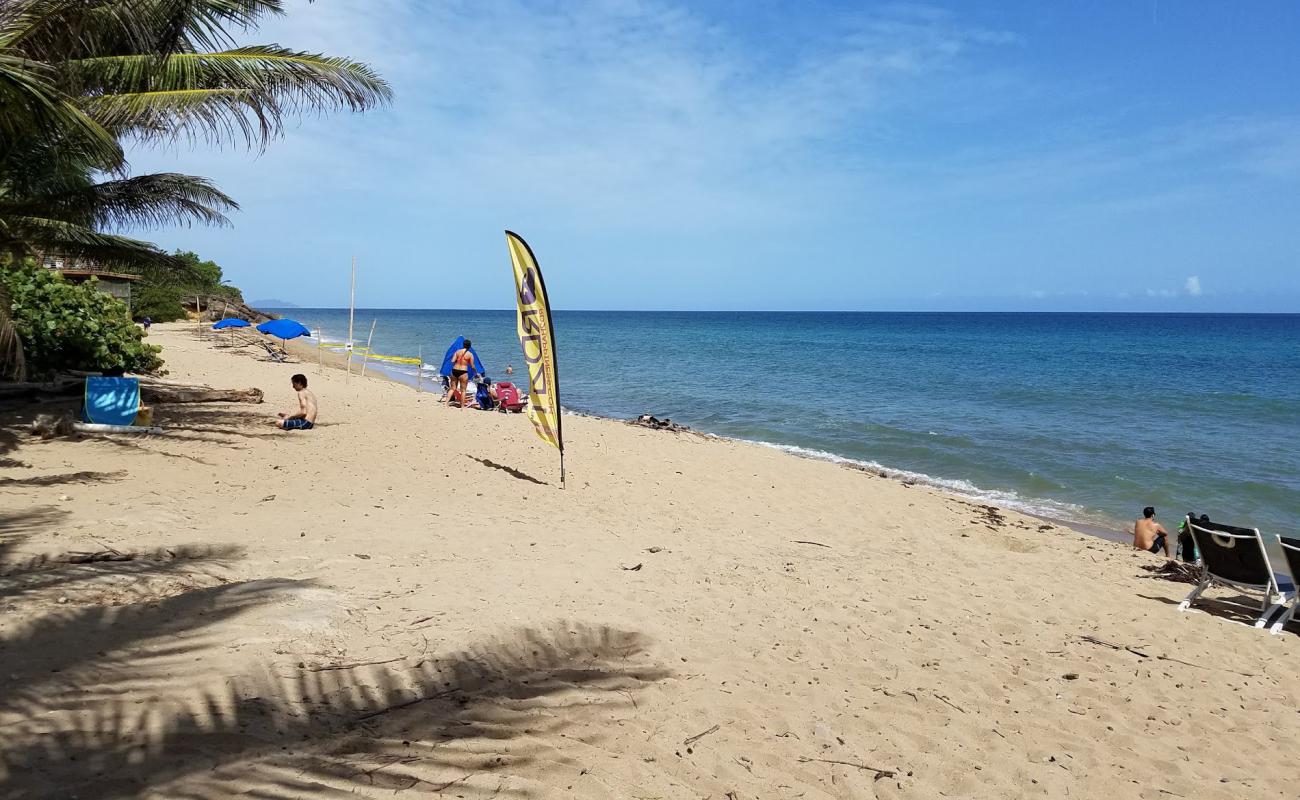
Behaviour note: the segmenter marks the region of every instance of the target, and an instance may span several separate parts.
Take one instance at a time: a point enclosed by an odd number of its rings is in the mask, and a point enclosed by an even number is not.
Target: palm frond
[[[227,47],[233,42],[229,29],[250,30],[263,16],[283,14],[283,0],[9,0],[0,24],[13,31],[13,42],[34,60],[55,60],[93,54],[117,53],[166,54]]]
[[[0,156],[34,139],[74,140],[107,170],[122,164],[123,154],[117,139],[54,85],[52,69],[45,65],[34,63],[5,51],[0,42]],[[50,137],[49,132],[57,132],[56,137]]]
[[[151,243],[120,235],[104,233],[87,226],[56,219],[31,216],[5,215],[6,228],[3,233],[10,242],[0,241],[0,246],[22,245],[30,252],[42,251],[57,252],[69,257],[90,259],[103,266],[130,269],[150,265],[172,267],[180,265],[178,260]]]
[[[83,104],[88,114],[116,132],[149,136],[166,133],[217,142],[239,135],[247,144],[264,146],[281,133],[285,115],[337,110],[364,111],[386,103],[393,97],[390,85],[367,65],[347,59],[289,50],[275,45],[264,45],[213,53],[190,53],[171,56],[163,60],[139,55],[102,57],[73,60],[61,66],[67,83],[88,99]]]
[[[53,210],[60,219],[88,220],[95,229],[136,227],[198,222],[219,225],[230,224],[222,211],[239,208],[234,200],[219,190],[207,179],[175,173],[159,173],[91,184],[87,187],[47,196],[43,200],[46,207]]]

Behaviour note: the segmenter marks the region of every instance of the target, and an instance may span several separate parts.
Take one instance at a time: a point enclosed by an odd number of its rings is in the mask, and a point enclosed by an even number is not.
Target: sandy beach
[[[40,440],[25,432],[36,406],[0,417],[0,797],[155,798],[286,797],[793,798],[1075,797],[1172,798],[1296,797],[1295,743],[1300,740],[1300,636],[1255,630],[1228,604],[1179,614],[1188,586],[1148,576],[1160,559],[1065,527],[864,472],[738,442],[632,428],[616,421],[566,416],[568,488],[559,489],[556,453],[536,438],[526,417],[457,410],[380,376],[350,377],[300,349],[300,364],[273,364],[196,334],[192,324],[154,327],[173,380],[266,391],[266,403],[156,407],[164,435]],[[268,424],[293,404],[292,373],[306,372],[322,407],[316,430],[286,434]],[[81,553],[118,559],[77,563]]]

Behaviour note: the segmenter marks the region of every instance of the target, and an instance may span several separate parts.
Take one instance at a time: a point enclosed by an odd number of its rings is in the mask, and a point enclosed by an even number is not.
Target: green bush
[[[172,286],[153,284],[142,281],[133,286],[132,295],[131,313],[134,319],[141,320],[147,317],[154,323],[175,321],[186,317],[186,311],[182,303],[182,296],[180,290]]]
[[[140,271],[141,280],[134,284],[131,314],[138,321],[148,317],[154,322],[166,322],[184,318],[188,310],[194,309],[196,295],[202,299],[204,309],[217,308],[226,300],[243,303],[240,290],[223,282],[223,269],[211,260],[202,260],[195,252],[177,250],[172,254],[177,262],[167,266],[144,267]]]
[[[156,372],[162,367],[161,348],[144,343],[142,330],[129,320],[126,304],[96,289],[94,280],[78,285],[68,283],[56,272],[28,264],[0,269],[0,277],[8,289],[14,326],[22,342],[29,375],[42,377],[70,369],[97,371],[119,368],[134,372]]]

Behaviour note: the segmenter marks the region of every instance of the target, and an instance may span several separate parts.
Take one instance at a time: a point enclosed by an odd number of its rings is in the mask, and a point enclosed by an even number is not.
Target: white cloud
[[[864,142],[881,136],[879,112],[912,101],[915,90],[940,75],[969,78],[968,63],[976,52],[1016,45],[1014,34],[969,25],[946,11],[906,4],[822,17],[799,31],[788,31],[785,51],[756,47],[741,30],[688,5],[662,0],[590,0],[565,7],[524,2],[429,4],[379,0],[379,4],[292,4],[290,14],[269,24],[251,38],[364,59],[393,82],[397,99],[382,128],[368,123],[362,140],[354,123],[308,124],[293,136],[306,171],[313,162],[371,164],[400,161],[401,181],[384,186],[420,205],[446,204],[459,213],[481,210],[509,217],[542,206],[573,224],[687,230],[804,221],[821,217],[827,199],[861,196],[871,180],[861,169],[846,170]]]
[[[1185,282],[1185,292],[1191,296],[1200,296],[1202,293],[1202,289],[1199,276],[1189,276]]]

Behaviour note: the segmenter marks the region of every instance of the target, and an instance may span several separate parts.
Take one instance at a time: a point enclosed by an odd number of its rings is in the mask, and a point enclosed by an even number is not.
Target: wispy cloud
[[[600,292],[612,254],[626,273],[654,274],[661,294],[636,298],[648,307],[672,307],[674,284],[691,283],[701,297],[734,297],[740,284],[764,307],[853,307],[891,296],[1004,296],[1048,303],[1116,297],[1111,287],[1127,286],[1134,304],[1148,297],[1198,297],[1201,277],[1223,297],[1222,265],[1243,248],[1258,250],[1234,259],[1248,273],[1250,257],[1279,259],[1278,207],[1263,198],[1300,195],[1300,117],[1287,113],[1229,113],[1196,105],[1189,114],[1150,113],[1136,121],[1084,75],[1041,69],[1052,56],[1033,25],[989,24],[966,6],[825,4],[806,12],[775,3],[725,11],[671,0],[579,0],[573,3],[374,0],[365,4],[292,0],[289,13],[251,38],[367,60],[395,84],[397,102],[386,112],[308,121],[259,159],[199,153],[141,158],[140,166],[211,174],[245,205],[233,231],[185,233],[182,242],[248,265],[253,281],[270,271],[310,280],[314,264],[358,244],[406,290],[382,302],[410,303],[405,294],[426,294],[446,269],[500,258],[499,229],[508,226],[552,236],[568,266],[551,288],[589,307],[611,304]],[[464,276],[465,303],[488,304],[496,290],[470,270]],[[1014,13],[983,17],[1016,22]]]
[[[414,4],[383,0],[373,5],[317,4],[259,35],[370,60],[396,84],[399,105],[361,141],[316,125],[295,144],[318,150],[329,160],[400,159],[404,184],[386,188],[453,206],[462,214],[470,204],[515,213],[525,204],[570,212],[570,223],[607,226],[655,224],[680,230],[802,218],[813,199],[850,192],[841,156],[880,135],[878,113],[907,100],[910,88],[933,76],[955,71],[973,52],[1016,44],[1013,33],[964,24],[951,13],[923,6],[899,5],[833,17],[778,53],[683,5],[635,0],[594,0],[557,7],[518,2]],[[441,197],[441,187],[456,187],[455,197]]]
[[[1199,276],[1190,276],[1185,280],[1184,290],[1187,295],[1195,297],[1202,295],[1202,288]]]

